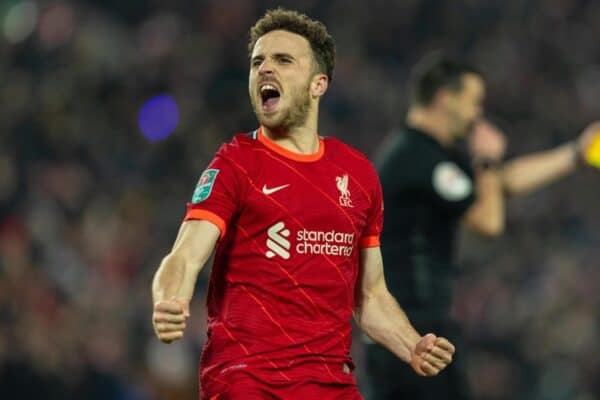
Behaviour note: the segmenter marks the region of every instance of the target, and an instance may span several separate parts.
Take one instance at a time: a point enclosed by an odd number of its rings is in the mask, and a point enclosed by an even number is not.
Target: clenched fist
[[[182,338],[186,325],[186,319],[190,316],[189,309],[189,304],[187,300],[181,299],[173,299],[169,300],[158,301],[154,304],[153,315],[152,319],[155,333],[160,340],[166,343],[170,343],[174,341]]]
[[[442,337],[438,337],[430,332],[421,338],[416,345],[411,358],[410,364],[417,374],[424,376],[435,376],[452,362],[453,355],[455,351],[455,347],[446,339]]]

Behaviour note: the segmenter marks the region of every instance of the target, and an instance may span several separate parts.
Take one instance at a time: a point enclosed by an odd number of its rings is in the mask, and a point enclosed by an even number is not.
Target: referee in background
[[[386,280],[390,291],[398,300],[419,332],[438,332],[457,345],[456,360],[441,374],[433,378],[419,377],[387,351],[372,342],[367,345],[367,366],[371,382],[372,400],[421,399],[469,399],[460,329],[450,315],[452,287],[459,268],[455,265],[455,243],[460,222],[477,233],[491,237],[503,233],[505,217],[504,196],[531,192],[575,171],[582,162],[584,153],[600,130],[598,121],[587,127],[578,139],[549,150],[528,155],[503,163],[506,144],[502,132],[483,118],[483,103],[485,96],[485,85],[482,75],[475,67],[440,54],[426,57],[415,69],[411,84],[412,90],[410,104],[403,129],[388,139],[376,159],[384,194],[385,220],[382,241],[383,258],[386,262]],[[468,135],[468,152],[459,151],[455,143]]]

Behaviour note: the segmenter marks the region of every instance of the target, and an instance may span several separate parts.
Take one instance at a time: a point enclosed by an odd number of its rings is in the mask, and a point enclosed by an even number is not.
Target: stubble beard
[[[450,133],[455,142],[465,138],[470,133],[474,126],[475,121],[467,121],[458,114],[457,113],[452,116],[452,122],[450,128],[451,129]]]
[[[260,124],[270,129],[277,131],[286,131],[298,126],[302,126],[306,123],[310,109],[311,104],[310,101],[309,88],[310,82],[305,87],[291,94],[293,100],[292,103],[282,115],[274,120],[270,120],[264,116],[262,112],[260,102],[258,99],[252,98],[252,104],[256,116]]]

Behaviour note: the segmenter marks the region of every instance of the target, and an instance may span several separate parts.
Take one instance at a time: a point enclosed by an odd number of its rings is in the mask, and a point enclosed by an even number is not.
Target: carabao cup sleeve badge
[[[216,177],[219,171],[218,169],[208,169],[203,172],[200,178],[193,194],[192,203],[195,204],[201,202],[209,197],[212,191]]]

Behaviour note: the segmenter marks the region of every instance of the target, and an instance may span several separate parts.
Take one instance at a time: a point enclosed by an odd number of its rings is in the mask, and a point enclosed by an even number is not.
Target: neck
[[[285,149],[295,153],[304,154],[313,154],[318,152],[320,146],[317,125],[317,112],[310,112],[304,124],[300,126],[296,126],[284,129],[270,128],[263,125],[262,130],[265,136]]]
[[[406,123],[410,126],[415,128],[431,136],[444,146],[451,146],[453,139],[448,129],[445,119],[434,111],[420,106],[411,106],[407,114]]]

